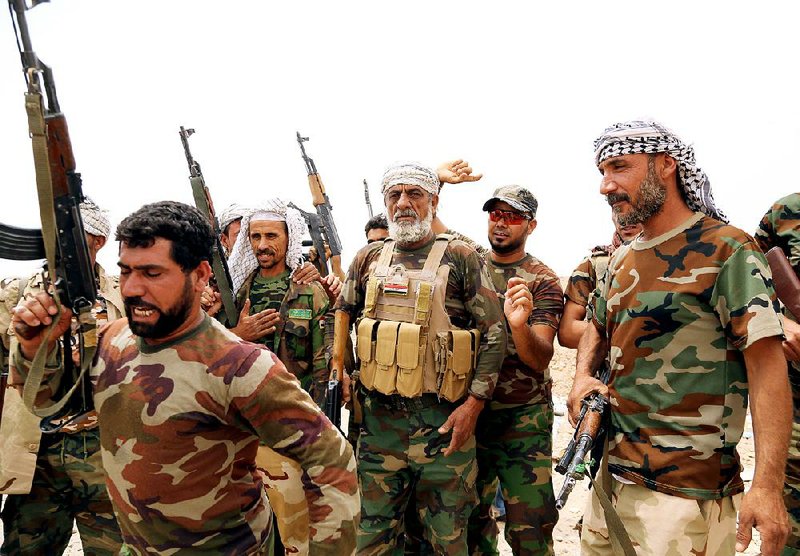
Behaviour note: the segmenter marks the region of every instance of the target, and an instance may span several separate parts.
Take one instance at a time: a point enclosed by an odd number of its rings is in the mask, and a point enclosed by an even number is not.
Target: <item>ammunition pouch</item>
[[[439,396],[449,401],[455,402],[463,398],[466,394],[475,369],[480,336],[479,330],[451,330],[437,334],[437,369],[439,381]]]
[[[357,353],[359,361],[359,382],[368,391],[375,391],[385,395],[398,394],[406,398],[418,398],[424,393],[425,357],[428,342],[425,330],[421,325],[363,318],[357,324]],[[454,330],[438,333],[434,345],[434,355],[437,391],[438,396],[452,402],[458,401],[466,395],[476,364],[480,335],[478,330]]]

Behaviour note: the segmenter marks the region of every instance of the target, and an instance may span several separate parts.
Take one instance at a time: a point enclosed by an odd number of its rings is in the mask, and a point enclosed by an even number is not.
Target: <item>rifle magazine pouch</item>
[[[376,341],[375,336],[377,329],[377,321],[369,318],[362,318],[357,327],[356,353],[360,362],[359,369],[359,381],[366,389],[370,390],[374,389],[374,381],[376,369],[375,353],[376,349]]]
[[[395,358],[397,349],[398,332],[400,323],[391,321],[383,321],[378,324],[377,340],[375,353],[376,365],[374,384],[374,389],[379,392],[386,395],[390,395],[396,393],[396,387],[397,367]]]
[[[396,382],[397,392],[404,397],[413,398],[420,396],[423,390],[423,365],[424,351],[420,348],[421,342],[422,328],[418,325],[407,323],[403,323],[399,326],[397,349],[397,378]]]
[[[457,402],[466,395],[474,368],[473,337],[472,331],[464,330],[452,330],[448,333],[451,344],[447,354],[446,365],[439,392],[440,397],[452,402]]]
[[[365,297],[364,315],[367,317],[374,318],[376,310],[376,305],[378,294],[381,288],[381,281],[377,276],[373,275],[369,277],[366,288]]]

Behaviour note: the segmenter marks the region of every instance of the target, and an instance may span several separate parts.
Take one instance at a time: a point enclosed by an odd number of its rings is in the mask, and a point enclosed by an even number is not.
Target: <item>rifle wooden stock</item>
[[[773,275],[773,284],[777,295],[779,299],[795,318],[800,318],[800,281],[794,269],[789,262],[783,250],[779,247],[774,247],[766,252],[766,257]]]
[[[325,191],[319,174],[310,174],[308,177],[308,181],[312,197],[312,203],[315,207],[326,204],[325,195]]]
[[[47,140],[48,156],[51,172],[51,180],[54,197],[69,195],[68,172],[75,172],[76,166],[66,119],[62,113],[51,115],[46,115],[45,120],[47,127]]]
[[[344,311],[338,310],[335,312],[334,325],[334,335],[332,355],[333,368],[341,371],[345,366],[344,364],[350,330],[350,315]]]

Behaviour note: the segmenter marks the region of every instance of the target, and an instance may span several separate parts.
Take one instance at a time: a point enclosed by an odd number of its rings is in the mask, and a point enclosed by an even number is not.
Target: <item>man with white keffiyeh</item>
[[[0,493],[7,495],[2,511],[4,538],[0,554],[34,553],[39,554],[60,554],[66,549],[76,521],[85,554],[118,554],[123,543],[107,491],[100,448],[100,437],[96,411],[91,411],[81,424],[67,427],[56,433],[42,435],[38,419],[25,409],[19,392],[10,387],[6,392],[0,432]],[[96,259],[97,253],[106,243],[111,227],[105,211],[87,197],[79,206],[90,258],[94,266],[97,282],[97,301],[93,311],[99,328],[106,322],[124,317],[124,308],[116,277],[108,276]],[[8,288],[21,289],[18,293],[4,290],[1,296],[19,301],[31,298],[45,290],[44,271],[39,271],[27,280],[14,281]]]
[[[638,554],[732,554],[748,547],[754,526],[760,531],[762,554],[778,555],[788,532],[788,520],[781,496],[791,418],[791,397],[781,342],[783,331],[768,266],[753,238],[727,223],[724,214],[715,206],[708,179],[695,163],[693,149],[663,125],[653,121],[631,121],[610,126],[595,143],[595,162],[603,177],[600,189],[621,225],[642,224],[642,234],[616,250],[609,263],[604,284],[591,296],[593,319],[579,342],[574,384],[568,400],[571,421],[577,417],[584,397],[597,391],[611,399],[607,455],[598,472],[598,488],[593,489],[591,506],[584,518],[581,540],[583,554],[631,554],[635,548]],[[749,398],[757,447],[755,475],[746,495],[736,448],[744,429]],[[593,376],[605,358],[611,372],[607,386]],[[614,513],[622,520],[626,534],[614,525]],[[607,492],[611,504],[597,493]]]
[[[330,306],[330,300],[325,288],[317,281],[299,284],[292,280],[292,275],[303,266],[302,238],[307,229],[305,221],[299,212],[279,199],[274,199],[242,212],[241,228],[228,261],[238,308],[241,312],[238,326],[231,330],[245,340],[264,344],[273,351],[319,405],[323,404],[328,377],[326,341],[324,332],[325,318]],[[271,504],[277,517],[280,536],[285,548],[292,553],[308,553],[309,520],[302,484],[302,470],[296,463],[281,456],[266,446],[261,446],[256,461],[263,470]]]

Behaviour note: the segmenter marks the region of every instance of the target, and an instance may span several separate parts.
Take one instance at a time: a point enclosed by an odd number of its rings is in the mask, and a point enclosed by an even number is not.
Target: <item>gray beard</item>
[[[639,189],[637,200],[630,211],[626,214],[617,213],[617,220],[620,227],[624,227],[637,224],[643,224],[661,211],[666,199],[666,187],[658,180],[652,161],[648,166],[648,173],[641,183]]]
[[[427,216],[423,219],[412,223],[398,223],[392,220],[388,222],[390,237],[396,241],[398,245],[402,246],[417,243],[427,237],[431,230],[431,225],[433,217],[433,211],[429,208]]]

